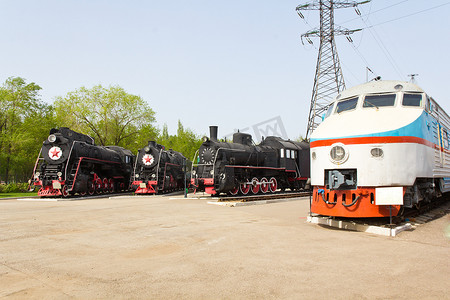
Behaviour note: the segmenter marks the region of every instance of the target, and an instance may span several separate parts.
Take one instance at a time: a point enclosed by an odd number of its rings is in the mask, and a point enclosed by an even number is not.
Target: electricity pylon
[[[334,25],[334,9],[350,7],[354,7],[358,14],[360,13],[356,6],[370,2],[370,0],[361,2],[349,1],[318,0],[310,3],[304,4],[297,6],[296,11],[301,18],[304,18],[301,12],[307,10],[320,10],[320,28],[311,30],[301,35],[302,43],[304,37],[308,43],[312,44],[310,37],[320,37],[320,43],[317,61],[314,83],[311,100],[307,129],[306,138],[308,138],[322,120],[322,115],[325,113],[336,94],[345,89],[345,84],[334,39],[334,35],[346,35],[351,42],[349,35],[362,29],[348,30]]]

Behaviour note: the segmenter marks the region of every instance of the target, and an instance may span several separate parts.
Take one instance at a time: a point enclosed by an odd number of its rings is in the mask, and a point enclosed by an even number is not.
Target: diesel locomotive
[[[418,207],[450,190],[450,117],[427,93],[418,86],[410,82],[394,81],[372,81],[343,91],[338,95],[325,116],[324,120],[311,135],[311,181],[313,188],[313,198],[311,211],[321,215],[343,217],[387,217],[391,214],[396,217],[405,208]]]
[[[186,165],[190,165],[190,162],[182,154],[171,149],[166,150],[164,146],[158,144],[154,141],[149,141],[148,145],[138,151],[137,158],[134,169],[134,180],[132,184],[132,188],[136,194],[153,194],[181,190],[185,188],[187,175],[185,173]]]
[[[51,129],[48,138],[44,141],[33,171],[33,185],[40,187],[37,195],[42,197],[57,196],[67,197],[76,194],[83,195],[87,194],[92,195],[96,193],[108,193],[118,191],[129,190],[135,157],[129,150],[116,146],[101,146],[95,145],[94,140],[88,136],[71,130],[65,127]]]
[[[235,195],[239,193],[243,195],[263,193],[272,193],[280,189],[298,190],[307,188],[307,182],[310,176],[309,144],[305,142],[297,142],[273,136],[266,137],[258,146],[253,144],[251,135],[239,132],[234,134],[232,143],[218,141],[217,136],[218,126],[210,126],[210,138],[204,137],[203,142],[196,154],[197,162],[193,167],[191,174],[191,186],[198,191],[204,191],[209,194],[213,195],[226,194]]]

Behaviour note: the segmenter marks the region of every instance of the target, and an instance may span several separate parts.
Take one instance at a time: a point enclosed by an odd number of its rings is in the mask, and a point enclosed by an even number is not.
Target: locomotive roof
[[[259,145],[272,145],[277,144],[282,146],[284,148],[301,150],[308,147],[308,143],[304,142],[298,142],[289,140],[285,140],[280,137],[274,136],[269,136]]]
[[[354,96],[368,93],[372,94],[394,92],[402,91],[405,92],[415,92],[422,93],[424,92],[420,87],[415,84],[408,82],[392,80],[382,80],[380,81],[373,81],[361,84],[345,90],[336,96],[336,100],[340,100],[346,98]],[[396,88],[399,84],[403,88]]]
[[[134,156],[134,154],[129,150],[119,146],[105,146],[105,148],[109,149],[121,154],[132,156]]]
[[[53,128],[50,130],[50,134],[59,133],[60,133],[65,137],[70,139],[71,140],[81,141],[94,145],[94,139],[88,135],[77,132],[70,129],[66,127],[62,127],[58,128]]]

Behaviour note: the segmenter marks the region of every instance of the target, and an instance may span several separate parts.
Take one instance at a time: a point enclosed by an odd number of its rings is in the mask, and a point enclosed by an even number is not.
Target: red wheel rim
[[[109,192],[109,182],[107,178],[104,178],[102,181],[102,187],[104,191],[105,192]]]
[[[256,177],[252,179],[252,185],[251,189],[253,194],[257,194],[259,192],[260,188],[259,180]]]
[[[270,190],[272,193],[276,191],[277,189],[277,182],[275,178],[273,177],[272,177],[269,182],[269,186]]]
[[[234,196],[235,195],[239,192],[239,188],[237,187],[235,188],[231,190],[230,189],[230,194]]]
[[[112,194],[114,191],[114,181],[111,177],[111,179],[109,179],[109,189]]]
[[[99,177],[95,182],[95,192],[99,194],[102,192],[102,185],[103,187],[102,181]]]
[[[242,183],[241,185],[240,183],[240,190],[243,195],[247,195],[250,190],[251,187],[252,186],[246,183]]]
[[[264,177],[263,177],[260,182],[261,184],[260,183],[260,188],[262,192],[263,193],[267,193],[269,189],[269,184],[268,180]]]
[[[66,185],[64,185],[61,190],[62,196],[65,198],[69,196],[69,192],[66,190],[68,189]]]
[[[93,180],[92,182],[90,182],[88,189],[88,194],[92,196],[95,192],[95,184]]]

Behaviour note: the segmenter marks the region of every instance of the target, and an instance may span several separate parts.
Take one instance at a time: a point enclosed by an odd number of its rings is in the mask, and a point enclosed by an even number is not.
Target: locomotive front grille
[[[201,178],[212,178],[213,174],[212,175],[213,167],[214,166],[205,165],[200,168],[199,167],[199,172],[200,170],[202,171],[198,173],[198,177]]]
[[[60,172],[60,166],[58,165],[47,165],[46,170],[45,168],[44,176],[47,178],[58,178],[58,177],[57,173]]]

